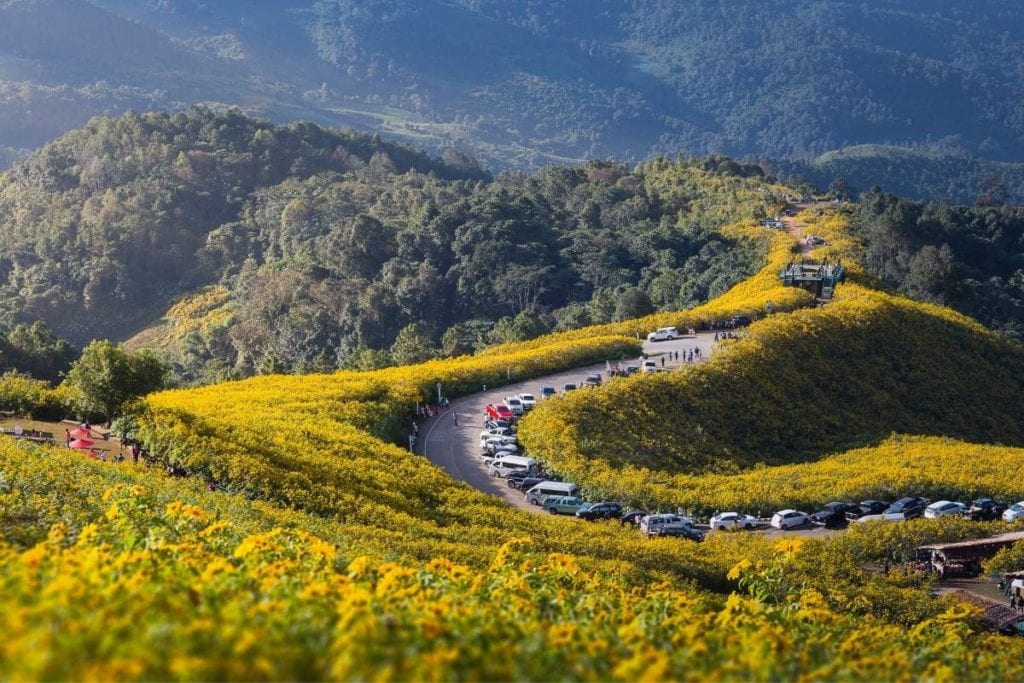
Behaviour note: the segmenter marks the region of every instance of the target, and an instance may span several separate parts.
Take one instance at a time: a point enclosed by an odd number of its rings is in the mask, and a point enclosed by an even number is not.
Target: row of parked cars
[[[502,403],[487,405],[484,429],[480,435],[481,456],[491,476],[505,478],[509,487],[522,491],[526,500],[552,514],[571,514],[586,520],[615,519],[638,526],[647,536],[677,536],[696,541],[703,541],[704,535],[687,516],[668,514],[651,514],[644,511],[625,511],[621,504],[614,502],[589,503],[580,498],[578,486],[546,474],[538,461],[521,453],[516,433],[516,420],[537,405],[537,397],[529,392],[506,397]],[[955,515],[978,521],[1002,519],[1009,522],[1024,519],[1024,501],[1007,506],[991,498],[979,498],[968,504],[948,500],[930,501],[921,497],[907,496],[890,503],[877,500],[865,500],[858,503],[833,501],[811,514],[794,509],[779,510],[770,518],[769,525],[783,531],[812,525],[835,529],[850,523],[905,520],[920,517],[931,519]],[[709,528],[715,530],[754,530],[759,524],[758,518],[737,512],[722,512],[709,519]],[[553,387],[543,386],[540,392],[541,399],[558,394]],[[586,383],[601,384],[601,373],[593,373]],[[565,391],[577,388],[567,384]]]
[[[988,521],[1000,519],[1014,521],[1024,518],[1024,501],[1007,506],[991,498],[974,499],[969,505],[958,501],[942,500],[933,502],[921,497],[910,496],[901,498],[891,503],[877,500],[866,500],[859,503],[831,502],[815,513],[809,514],[796,510],[782,510],[772,517],[771,526],[781,529],[790,529],[810,524],[832,528],[839,527],[849,523],[861,523],[873,521],[896,521],[917,518],[934,519],[949,516],[959,516],[975,521]]]

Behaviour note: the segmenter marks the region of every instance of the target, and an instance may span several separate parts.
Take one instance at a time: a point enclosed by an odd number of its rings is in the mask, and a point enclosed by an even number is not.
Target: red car
[[[486,405],[485,412],[489,419],[498,420],[512,420],[514,415],[509,407],[502,403],[497,404]]]

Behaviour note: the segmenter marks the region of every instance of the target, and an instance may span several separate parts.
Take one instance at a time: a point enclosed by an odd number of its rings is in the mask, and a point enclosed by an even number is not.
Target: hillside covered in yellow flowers
[[[881,565],[908,561],[921,543],[972,538],[1003,530],[1005,524],[923,520],[879,527],[864,524],[832,537],[803,540],[747,534],[713,534],[702,544],[643,537],[615,523],[591,523],[519,512],[462,484],[399,445],[404,418],[442,382],[450,395],[638,353],[635,331],[663,325],[695,326],[739,314],[769,314],[739,340],[725,342],[709,363],[671,374],[625,379],[536,408],[521,427],[528,451],[581,484],[588,494],[652,506],[684,505],[695,510],[820,504],[834,497],[882,496],[913,485],[926,495],[1024,494],[1015,474],[1024,457],[1024,352],[960,315],[878,291],[860,269],[842,209],[802,217],[829,241],[821,254],[846,260],[851,275],[834,302],[815,308],[805,292],[780,286],[776,273],[792,257],[793,237],[771,232],[764,269],[714,301],[693,310],[557,334],[458,358],[367,372],[265,377],[149,396],[138,434],[161,466],[139,467],[86,460],[67,451],[0,444],[0,630],[0,679],[674,680],[721,679],[791,680],[1014,679],[1024,678],[1024,642],[986,634],[967,605],[931,595],[929,577]],[[764,239],[760,228],[738,223],[734,234]],[[167,477],[163,464],[190,476]]]

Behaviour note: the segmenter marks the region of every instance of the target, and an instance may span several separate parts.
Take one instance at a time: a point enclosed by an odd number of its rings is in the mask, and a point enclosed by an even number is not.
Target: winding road
[[[422,425],[416,451],[447,471],[453,478],[466,483],[480,491],[503,498],[513,507],[534,512],[541,512],[541,508],[526,503],[522,493],[508,487],[504,479],[489,476],[479,454],[479,436],[483,426],[485,405],[502,401],[505,397],[523,393],[532,393],[538,396],[542,385],[553,385],[560,394],[565,383],[581,385],[588,372],[599,372],[606,378],[606,364],[588,366],[479,392],[452,402],[447,411]],[[645,342],[643,348],[648,357],[660,363],[664,357],[666,370],[676,370],[682,363],[668,358],[677,351],[682,360],[685,351],[699,348],[703,359],[707,359],[713,351],[715,332],[701,332],[694,336],[661,342]],[[639,365],[639,359],[623,363]]]
[[[443,468],[455,479],[466,483],[479,491],[502,498],[512,507],[540,514],[542,509],[526,502],[523,493],[509,487],[504,479],[490,476],[480,456],[479,439],[483,426],[485,405],[503,401],[505,397],[523,393],[532,393],[538,397],[542,386],[551,384],[560,394],[565,383],[574,383],[581,386],[586,375],[592,372],[601,372],[603,379],[607,377],[606,364],[599,364],[532,379],[492,389],[482,387],[480,392],[453,401],[447,410],[437,417],[426,421],[422,426],[415,450],[435,464]],[[694,335],[663,342],[645,342],[642,347],[645,354],[660,364],[663,357],[665,370],[675,370],[685,363],[671,359],[676,351],[683,360],[687,351],[699,348],[702,362],[710,358],[715,346],[715,332],[701,332]],[[787,216],[784,220],[785,230],[798,239],[802,255],[810,252],[810,247],[802,241],[804,225],[796,222],[795,218]],[[807,526],[795,530],[802,535],[829,535],[834,530]],[[793,533],[766,529],[767,534]],[[805,207],[800,204],[789,207],[798,211]],[[640,364],[639,359],[622,364]]]

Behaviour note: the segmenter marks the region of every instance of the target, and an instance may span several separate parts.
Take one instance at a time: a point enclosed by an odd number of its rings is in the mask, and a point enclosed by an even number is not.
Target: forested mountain
[[[856,210],[854,225],[866,243],[864,263],[883,283],[915,298],[952,307],[1019,341],[1024,341],[1024,209],[1001,206],[955,206],[948,203],[929,203],[909,201],[874,188],[862,195]]]
[[[303,0],[206,3],[195,0],[2,0],[0,8],[0,161],[39,145],[96,113],[121,113],[125,108],[175,110],[195,102],[235,104],[278,120],[306,119],[368,128],[432,151],[455,145],[492,167],[532,168],[548,162],[610,157],[632,161],[660,154],[720,152],[734,156],[796,162],[855,145],[892,145],[1001,163],[1024,160],[1023,16],[1014,0],[887,0],[875,3],[757,0],[687,2],[587,0]],[[945,185],[930,177],[939,167],[922,158],[923,172],[904,173],[904,166],[853,155],[844,158],[844,172],[917,196],[941,197],[945,186],[959,201],[975,196],[978,176],[960,171]]]
[[[758,267],[758,244],[727,239],[716,231],[721,225],[771,210],[772,194],[758,166],[743,166],[722,157],[648,162],[634,169],[602,162],[493,179],[471,159],[449,149],[440,159],[361,133],[325,130],[312,124],[277,126],[234,113],[195,108],[178,115],[150,114],[98,119],[50,144],[0,177],[0,264],[3,328],[40,319],[77,346],[99,336],[122,340],[140,331],[134,343],[160,346],[173,355],[183,376],[193,379],[386,362],[384,350],[409,363],[439,348],[452,355],[488,344],[531,337],[548,330],[637,316],[659,308],[683,308],[714,296]]]
[[[945,200],[959,204],[999,205],[1005,203],[1024,204],[1024,163],[1001,162],[979,159],[955,147],[937,147],[922,149],[876,145],[862,145],[824,154],[809,161],[793,161],[768,164],[769,168],[781,176],[803,178],[823,189],[838,180],[854,193],[865,191],[881,183],[888,192],[905,197]]]

